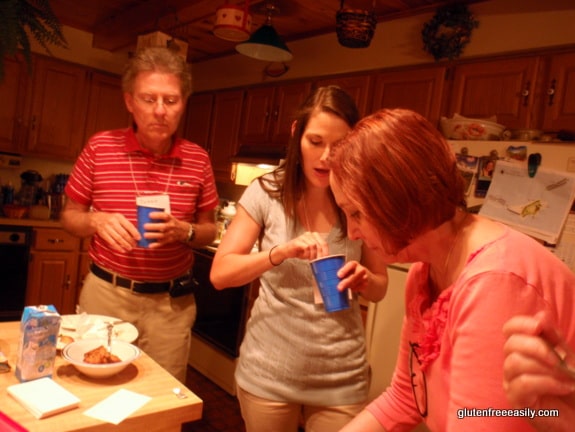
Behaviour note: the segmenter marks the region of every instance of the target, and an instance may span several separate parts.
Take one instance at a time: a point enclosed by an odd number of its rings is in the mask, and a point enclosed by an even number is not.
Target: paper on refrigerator
[[[479,214],[507,224],[529,235],[552,244],[557,243],[575,196],[575,176],[569,173],[539,167],[534,177],[529,177],[527,168],[525,164],[499,160],[496,165],[492,180],[483,205]]]

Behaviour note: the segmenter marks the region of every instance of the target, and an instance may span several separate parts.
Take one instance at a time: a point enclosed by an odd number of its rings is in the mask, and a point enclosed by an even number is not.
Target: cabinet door
[[[371,113],[383,108],[406,108],[417,112],[427,118],[432,124],[437,125],[440,117],[442,96],[446,71],[445,67],[428,67],[419,69],[389,71],[376,74],[375,80]]]
[[[184,137],[190,141],[208,149],[209,139],[209,135],[212,113],[212,109],[214,102],[214,95],[210,93],[191,95],[188,102],[185,126],[185,132]]]
[[[331,85],[337,85],[347,92],[355,100],[361,118],[369,113],[368,104],[369,104],[370,88],[371,75],[358,75],[360,76],[340,77],[328,78],[316,81],[315,86],[317,87]]]
[[[210,155],[216,181],[231,182],[231,165],[230,158],[236,154],[238,149],[238,134],[239,130],[243,97],[243,90],[236,90],[217,93],[214,97],[214,103],[209,141]]]
[[[555,131],[566,129],[571,131],[575,131],[575,53],[568,53],[566,54],[557,54],[551,58],[550,71],[545,90],[543,93],[544,103],[544,119],[543,130]]]
[[[84,136],[84,143],[95,133],[99,131],[130,127],[130,115],[125,106],[122,90],[120,77],[96,72],[90,72],[89,95],[86,119],[86,126]]]
[[[20,152],[20,144],[25,137],[23,136],[25,131],[23,125],[24,121],[23,117],[26,97],[27,93],[27,85],[28,77],[25,62],[15,59],[7,57],[3,59],[4,65],[4,77],[0,84],[0,99],[2,102],[0,105],[0,151],[17,153]]]
[[[511,129],[530,128],[532,123],[531,114],[534,103],[534,95],[539,57],[525,57],[521,58],[496,60],[459,65],[455,67],[449,114],[449,118],[455,113],[472,118],[488,118],[496,114],[498,124],[502,124]]]
[[[285,156],[285,149],[291,134],[291,126],[297,110],[311,91],[311,83],[294,83],[272,87],[258,87],[247,90],[242,113],[242,119],[239,139],[241,147],[240,152],[244,155],[253,155],[259,157],[277,158]]]
[[[27,154],[42,157],[55,157],[70,160],[74,160],[78,150],[83,144],[86,107],[86,95],[87,71],[84,67],[40,57],[35,64],[33,88],[33,94],[29,140],[27,144]]]
[[[268,131],[270,120],[274,114],[273,105],[274,91],[274,87],[258,87],[246,89],[242,115],[241,127],[239,135],[239,140],[242,146],[256,146],[265,144],[268,139]],[[275,113],[277,116],[278,112],[276,109]]]
[[[287,144],[291,135],[291,127],[298,109],[308,96],[311,91],[311,82],[293,83],[276,87],[274,101],[274,106],[272,110],[272,116],[270,120],[270,131],[269,142],[274,150],[268,150],[263,154],[268,153],[273,156],[278,155],[284,156]]]
[[[31,261],[29,269],[27,294],[26,301],[27,305],[53,304],[60,314],[71,314],[75,313],[75,309],[77,293],[76,288],[77,285],[76,278],[78,254],[74,252],[32,251],[31,256]]]

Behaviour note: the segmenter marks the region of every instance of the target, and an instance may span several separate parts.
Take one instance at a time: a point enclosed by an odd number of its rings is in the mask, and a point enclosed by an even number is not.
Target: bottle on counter
[[[222,207],[219,213],[220,215],[218,226],[218,236],[220,240],[224,235],[228,227],[236,213],[236,209],[235,202],[229,201],[226,206]]]
[[[9,184],[3,186],[2,189],[3,203],[4,205],[9,204],[13,204],[14,202],[15,191],[12,182],[7,183]]]

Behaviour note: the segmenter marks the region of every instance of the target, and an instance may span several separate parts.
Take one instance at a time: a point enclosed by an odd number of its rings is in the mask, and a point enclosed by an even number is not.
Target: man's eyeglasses
[[[427,398],[427,388],[425,375],[421,368],[421,363],[418,357],[416,350],[420,346],[416,343],[409,342],[410,346],[409,365],[410,377],[412,390],[415,402],[419,413],[422,417],[426,417],[428,413]]]
[[[181,98],[178,96],[169,96],[159,97],[155,95],[145,94],[138,94],[133,97],[139,104],[147,108],[151,109],[155,108],[157,104],[161,104],[164,108],[168,109],[177,106],[180,102]]]

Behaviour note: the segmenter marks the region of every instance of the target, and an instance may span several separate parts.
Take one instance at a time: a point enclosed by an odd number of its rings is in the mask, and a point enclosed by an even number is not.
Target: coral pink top
[[[524,432],[532,429],[517,409],[506,414],[515,416],[496,417],[494,411],[511,409],[502,388],[503,376],[503,324],[514,315],[523,314],[530,315],[547,308],[570,344],[575,346],[575,276],[566,265],[533,239],[507,228],[500,238],[484,246],[471,255],[458,279],[430,306],[428,283],[429,265],[422,263],[413,264],[408,274],[406,285],[406,317],[403,324],[398,361],[390,387],[367,407],[388,432],[411,430],[414,425],[423,421],[431,431],[443,432],[458,431],[486,431]],[[414,400],[410,377],[410,342],[420,345],[416,349],[426,381],[428,413],[425,418],[421,417]],[[474,410],[481,410],[482,417],[462,416]]]

